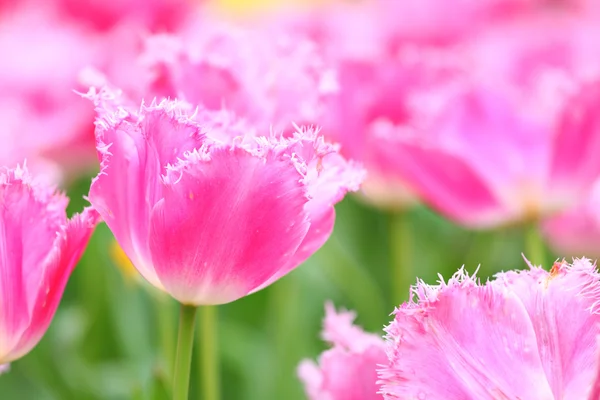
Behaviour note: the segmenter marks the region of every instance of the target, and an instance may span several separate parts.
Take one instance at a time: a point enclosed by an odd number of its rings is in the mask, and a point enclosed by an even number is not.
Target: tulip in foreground
[[[387,364],[384,341],[377,335],[365,332],[352,323],[355,317],[354,313],[345,311],[337,313],[331,304],[327,304],[324,324],[323,339],[333,344],[332,348],[322,353],[317,364],[309,360],[303,360],[298,369],[299,377],[304,383],[308,398],[312,400],[371,400],[382,399],[382,395],[378,394],[377,377],[377,366]]]
[[[550,272],[533,266],[527,271],[513,271],[497,274],[494,280],[483,285],[461,270],[447,283],[432,287],[420,282],[413,290],[417,300],[403,305],[395,311],[395,319],[387,329],[387,348],[389,366],[380,372],[382,387],[381,391],[386,399],[402,399],[457,400],[470,399],[485,400],[508,399],[565,400],[598,399],[598,373],[600,321],[598,302],[600,298],[600,277],[594,265],[585,259],[578,259],[570,265],[564,262],[554,264]]]
[[[96,212],[89,208],[67,220],[65,211],[68,200],[65,196],[55,193],[53,189],[36,183],[25,168],[0,171],[0,226],[2,233],[0,252],[0,364],[7,364],[27,354],[40,340],[46,331],[55,313],[70,275],[83,252],[99,218]]]
[[[349,190],[357,190],[363,171],[347,162],[313,130],[300,130],[287,137],[266,132],[260,138],[236,121],[223,119],[223,114],[199,110],[191,115],[181,103],[165,101],[132,111],[104,100],[97,96],[99,116],[96,123],[97,146],[101,162],[101,172],[91,185],[89,200],[102,216],[129,258],[144,278],[182,303],[182,323],[180,331],[189,342],[181,353],[188,354],[196,306],[228,303],[266,287],[296,267],[325,243],[333,228],[335,214],[333,206]],[[176,398],[187,397],[187,384],[179,380],[176,385]],[[176,380],[189,373],[176,371]],[[177,366],[189,365],[189,361],[181,360]]]

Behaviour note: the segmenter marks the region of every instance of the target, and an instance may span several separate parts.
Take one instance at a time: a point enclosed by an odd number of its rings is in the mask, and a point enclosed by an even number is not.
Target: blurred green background
[[[498,231],[473,233],[456,226],[421,206],[400,214],[379,210],[364,203],[356,196],[348,196],[336,207],[337,216],[335,231],[325,246],[289,275],[262,291],[218,308],[222,398],[255,400],[274,399],[304,399],[303,387],[296,377],[296,366],[303,357],[315,358],[327,346],[319,338],[325,300],[332,300],[336,306],[356,310],[358,323],[370,331],[381,333],[396,305],[392,275],[394,250],[408,259],[403,263],[427,283],[436,283],[439,273],[447,279],[463,264],[471,273],[481,264],[479,276],[483,279],[500,270],[526,267],[522,257],[525,237],[523,227],[509,227]],[[13,364],[10,373],[0,377],[0,399],[168,399],[176,335],[178,308],[176,302],[119,268],[113,254],[114,240],[104,222],[95,232],[84,256],[72,276],[58,311],[45,337],[30,354]],[[71,198],[70,212],[81,210],[86,203],[83,199],[89,188],[90,178],[86,177],[70,185],[68,193]],[[194,353],[190,398],[199,398],[198,385],[200,380],[199,355]],[[390,240],[390,231],[401,218],[411,237],[400,241]],[[553,255],[546,254],[546,268]]]

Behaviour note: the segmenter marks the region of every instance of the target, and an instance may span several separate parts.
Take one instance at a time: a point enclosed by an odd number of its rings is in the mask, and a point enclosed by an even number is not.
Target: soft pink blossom
[[[598,336],[600,332],[599,298],[600,278],[595,266],[586,259],[579,259],[570,265],[564,262],[555,263],[550,271],[531,266],[528,271],[510,271],[497,274],[494,280],[482,285],[462,269],[448,281],[431,287],[421,282],[413,288],[414,298],[396,310],[394,320],[387,329],[387,351],[390,365],[380,372],[382,391],[385,399],[441,399],[448,400],[479,399],[597,400],[591,393],[598,371]]]
[[[99,218],[98,214],[89,208],[67,220],[65,209],[69,199],[50,188],[35,182],[26,169],[17,168],[0,172],[0,225],[2,236],[0,251],[0,365],[11,362],[27,354],[40,340],[49,326],[60,300],[70,274],[81,256]]]
[[[377,377],[377,367],[387,363],[384,347],[384,342],[380,336],[364,332],[361,328],[354,325],[355,313],[346,311],[336,312],[332,304],[328,303],[326,307],[326,314],[322,336],[325,341],[331,343],[333,347],[320,355],[318,364],[310,360],[303,360],[298,368],[299,377],[303,381],[308,398],[312,400],[361,400],[382,399],[382,395],[378,394]]]
[[[492,26],[473,38],[439,50],[441,60],[454,53],[459,73],[445,77],[449,82],[434,83],[428,93],[409,93],[407,104],[415,104],[401,121],[390,120],[380,129],[377,160],[388,174],[398,176],[427,203],[448,217],[462,224],[474,227],[487,227],[510,222],[538,218],[571,207],[587,194],[600,171],[600,161],[589,151],[600,145],[600,130],[595,111],[600,103],[600,69],[595,61],[599,55],[595,44],[600,35],[597,22],[552,14],[552,17],[525,18]]]
[[[407,139],[398,134],[389,134],[387,138],[392,144],[384,147],[380,160],[404,179],[423,199],[445,215],[458,222],[469,226],[482,227],[539,217],[568,208],[588,193],[600,170],[600,160],[589,151],[600,144],[600,126],[597,121],[596,109],[600,104],[600,83],[582,84],[577,93],[568,99],[552,131],[520,112],[506,96],[494,90],[476,89],[455,97],[422,134]]]
[[[111,104],[101,92],[95,98],[99,105],[96,132],[98,153],[101,160],[101,172],[92,184],[89,198],[113,232],[118,242],[139,272],[153,285],[166,291],[182,303],[199,305],[227,303],[267,286],[303,262],[326,241],[332,231],[335,215],[333,206],[349,190],[356,190],[363,174],[361,169],[348,163],[313,130],[299,130],[288,137],[262,130],[259,136],[239,122],[205,110],[187,111],[187,105],[166,100],[146,106],[134,111]]]
[[[293,131],[292,123],[303,125],[315,125],[320,123],[326,110],[326,101],[338,90],[334,70],[324,62],[313,43],[304,37],[280,31],[276,34],[268,34],[258,29],[247,29],[228,24],[219,24],[204,17],[177,35],[160,34],[148,37],[136,48],[136,42],[129,44],[130,52],[123,52],[130,57],[110,64],[103,72],[104,78],[88,81],[93,87],[102,84],[111,84],[123,90],[130,98],[151,100],[155,98],[175,98],[212,110],[227,109],[262,130]],[[126,35],[125,40],[131,41],[131,37]]]
[[[0,127],[0,141],[0,165],[13,165],[26,159],[33,172],[40,174],[50,170],[52,176],[60,176],[60,166],[78,168],[92,164],[94,157],[93,126],[93,110],[86,101],[73,92],[78,87],[77,78],[80,69],[96,61],[96,39],[80,27],[67,20],[63,20],[47,6],[26,3],[5,14],[0,14],[0,54],[6,55],[0,64]]]
[[[173,31],[180,27],[184,22],[201,4],[201,0],[88,0],[84,1],[74,0],[53,0],[49,1],[31,0],[24,0],[32,3],[45,4],[51,3],[65,18],[70,18],[87,27],[100,31],[107,31],[120,24],[134,26],[151,31]]]
[[[583,202],[557,215],[550,217],[543,222],[542,231],[548,242],[557,254],[564,256],[584,256],[594,258],[600,257],[600,182],[597,182],[589,196],[585,198]]]

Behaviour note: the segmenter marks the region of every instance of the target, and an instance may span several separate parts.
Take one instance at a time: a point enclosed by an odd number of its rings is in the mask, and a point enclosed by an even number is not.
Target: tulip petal
[[[149,219],[151,210],[161,196],[160,174],[166,172],[165,166],[176,161],[178,156],[184,152],[201,145],[202,138],[197,127],[179,120],[176,109],[169,110],[160,105],[144,109],[146,113],[143,119],[129,114],[121,115],[122,110],[106,113],[97,124],[98,151],[102,161],[102,171],[92,183],[89,195],[90,202],[98,211],[112,231],[127,255],[145,278],[152,284],[160,288],[162,286],[153,269],[147,240]]]
[[[310,224],[303,207],[307,200],[300,174],[289,160],[280,159],[271,154],[261,158],[241,148],[214,149],[202,159],[198,159],[181,168],[181,175],[176,181],[167,183],[164,190],[164,200],[158,203],[152,212],[150,234],[152,257],[157,274],[167,290],[180,302],[188,304],[217,304],[230,302],[247,294],[267,280],[282,267],[296,250],[306,235]]]
[[[20,358],[31,350],[39,341],[47,329],[56,311],[69,277],[83,253],[96,225],[99,221],[99,214],[91,208],[87,208],[80,214],[75,214],[58,235],[51,251],[44,263],[44,269],[38,286],[34,305],[27,328],[23,333],[14,351],[4,359],[9,361]]]
[[[540,358],[535,350],[537,346],[535,334],[526,310],[516,295],[488,286],[479,286],[461,271],[447,286],[443,286],[428,299],[423,297],[420,305],[408,304],[397,310],[395,320],[388,329],[388,337],[394,341],[389,371],[384,371],[381,376],[387,382],[382,389],[387,398],[476,399],[527,399],[554,400],[553,395],[546,381]]]
[[[460,158],[434,147],[425,147],[406,142],[387,145],[382,144],[379,148],[379,162],[383,169],[396,172],[405,182],[434,208],[456,221],[475,227],[488,226],[503,221],[503,217],[507,212],[488,186],[469,164]]]

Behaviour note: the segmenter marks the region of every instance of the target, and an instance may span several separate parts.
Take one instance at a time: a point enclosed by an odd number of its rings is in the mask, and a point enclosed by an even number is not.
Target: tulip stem
[[[538,225],[535,222],[526,227],[525,247],[526,253],[525,255],[529,261],[533,264],[537,266],[543,265],[545,261],[545,245],[539,231]]]
[[[174,400],[188,400],[189,383],[191,364],[194,334],[195,320],[197,307],[183,304],[181,304],[180,309],[179,331],[178,336],[175,365],[173,387]]]
[[[218,400],[220,397],[220,386],[219,365],[217,335],[217,308],[214,306],[205,306],[201,308],[200,344],[201,380],[202,400]]]
[[[416,278],[413,266],[412,253],[413,249],[412,240],[412,228],[408,214],[404,212],[394,212],[390,214],[389,227],[390,268],[393,305],[398,305],[406,301],[410,298],[410,288]]]

